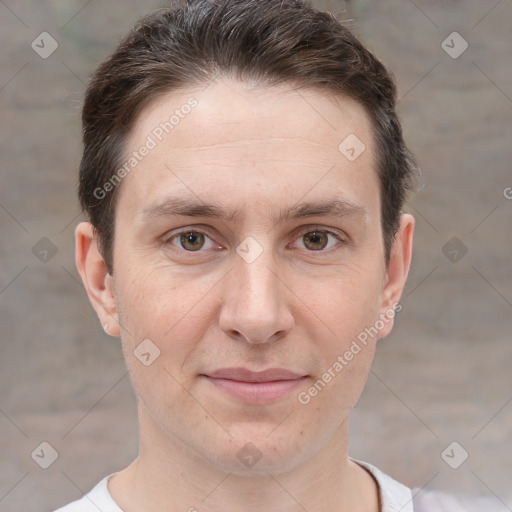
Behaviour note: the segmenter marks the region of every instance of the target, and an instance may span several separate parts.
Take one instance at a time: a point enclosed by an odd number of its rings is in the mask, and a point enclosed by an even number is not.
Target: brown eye
[[[295,243],[301,248],[309,252],[313,252],[326,253],[331,252],[330,249],[334,248],[338,245],[341,246],[345,244],[346,240],[344,236],[328,229],[310,228],[310,231],[305,232],[300,236]]]
[[[198,255],[210,252],[207,250],[216,250],[220,249],[219,245],[204,231],[197,229],[189,229],[191,228],[178,231],[170,232],[163,236],[161,239],[162,244],[173,251],[180,253],[198,253]]]
[[[311,250],[322,250],[327,246],[328,242],[328,233],[321,231],[313,231],[303,235],[304,243],[307,248]]]
[[[180,234],[179,239],[182,246],[185,250],[190,251],[196,251],[202,248],[204,241],[205,237],[203,233],[192,231],[188,232],[184,232]]]

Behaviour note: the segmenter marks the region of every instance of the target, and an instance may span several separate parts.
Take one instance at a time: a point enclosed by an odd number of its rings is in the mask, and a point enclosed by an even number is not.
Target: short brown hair
[[[79,173],[79,198],[85,214],[94,227],[109,274],[113,272],[113,245],[117,188],[113,187],[105,197],[98,198],[98,191],[116,172],[124,161],[125,142],[138,114],[154,97],[181,88],[205,85],[219,74],[270,86],[285,83],[300,87],[319,88],[351,97],[365,108],[372,122],[377,150],[381,200],[381,217],[386,263],[398,228],[401,210],[408,190],[412,189],[417,168],[413,157],[403,141],[402,130],[396,112],[396,87],[392,76],[381,62],[332,13],[319,11],[303,0],[183,0],[174,5],[145,17],[125,36],[111,55],[97,68],[87,89],[82,114],[84,148]]]

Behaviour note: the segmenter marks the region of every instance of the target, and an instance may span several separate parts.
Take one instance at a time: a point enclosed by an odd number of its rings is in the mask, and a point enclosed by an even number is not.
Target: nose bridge
[[[293,319],[286,302],[286,289],[280,281],[278,269],[270,249],[266,249],[253,261],[237,254],[233,269],[228,275],[227,288],[220,318],[221,327],[227,334],[241,338],[252,343],[263,343],[288,330],[291,326]]]

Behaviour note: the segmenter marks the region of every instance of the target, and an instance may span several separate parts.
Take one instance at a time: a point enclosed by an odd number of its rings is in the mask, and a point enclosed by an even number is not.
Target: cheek
[[[212,323],[219,300],[212,291],[219,277],[205,275],[194,279],[190,276],[177,274],[172,269],[159,267],[133,272],[135,265],[126,265],[122,274],[121,268],[118,275],[124,278],[117,284],[116,291],[120,320],[124,328],[122,339],[124,355],[135,386],[139,388],[140,395],[144,395],[144,388],[150,388],[153,394],[159,389],[164,389],[172,395],[176,390],[176,399],[180,393],[180,385],[186,389],[193,384],[193,375],[202,368],[197,367],[199,361],[209,361],[208,357],[200,353],[201,341],[208,337],[208,329],[212,329]],[[141,352],[145,354],[152,351],[158,356],[148,371],[137,357]],[[148,351],[143,343],[150,345]],[[163,381],[169,384],[162,386]]]
[[[152,335],[161,340],[174,337],[184,330],[200,327],[198,323],[198,318],[205,318],[203,300],[215,282],[213,278],[206,277],[199,279],[193,279],[188,276],[180,275],[169,269],[160,267],[146,269],[136,272],[127,269],[126,275],[119,272],[123,277],[116,287],[116,292],[118,307],[131,337],[148,336]]]
[[[321,326],[322,336],[317,330],[310,333],[312,339],[316,339],[320,342],[324,341],[329,352],[342,350],[350,340],[354,339],[366,328],[374,324],[379,315],[381,299],[381,279],[377,269],[373,269],[371,264],[345,266],[329,276],[323,276],[322,279],[308,281],[298,292],[303,301],[310,313],[312,319],[316,318],[315,327]],[[309,325],[314,325],[312,320]]]
[[[205,305],[201,300],[208,288],[207,284],[190,287],[179,285],[169,277],[171,273],[162,271],[149,272],[127,273],[123,282],[118,284],[116,291],[118,302],[120,320],[123,325],[122,345],[125,359],[132,383],[138,397],[154,417],[166,418],[171,403],[174,410],[187,411],[193,406],[185,391],[192,387],[192,377],[182,370],[188,359],[193,359],[192,354],[203,337],[207,326],[208,316],[205,310]]]
[[[322,283],[317,283],[309,287],[310,320],[305,323],[309,328],[308,337],[315,345],[315,350],[321,357],[322,363],[315,376],[318,380],[308,395],[314,397],[322,395],[326,400],[318,399],[318,406],[321,402],[334,404],[343,409],[350,409],[358,399],[364,387],[374,357],[377,338],[377,332],[374,327],[379,317],[380,295],[379,279],[375,278],[378,273],[366,272],[362,269],[351,269],[350,278],[338,276]]]

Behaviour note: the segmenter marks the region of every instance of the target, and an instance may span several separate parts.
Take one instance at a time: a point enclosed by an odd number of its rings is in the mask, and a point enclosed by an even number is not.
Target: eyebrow
[[[192,199],[186,199],[179,197],[168,197],[163,202],[144,208],[141,214],[142,222],[148,223],[158,218],[174,216],[201,217],[215,218],[222,221],[238,223],[243,222],[245,215],[243,211],[231,209],[214,204],[207,203]],[[318,202],[305,202],[280,209],[279,215],[273,220],[277,225],[290,220],[318,216],[355,217],[363,217],[367,216],[367,210],[363,207],[346,200],[334,198],[330,200]]]

